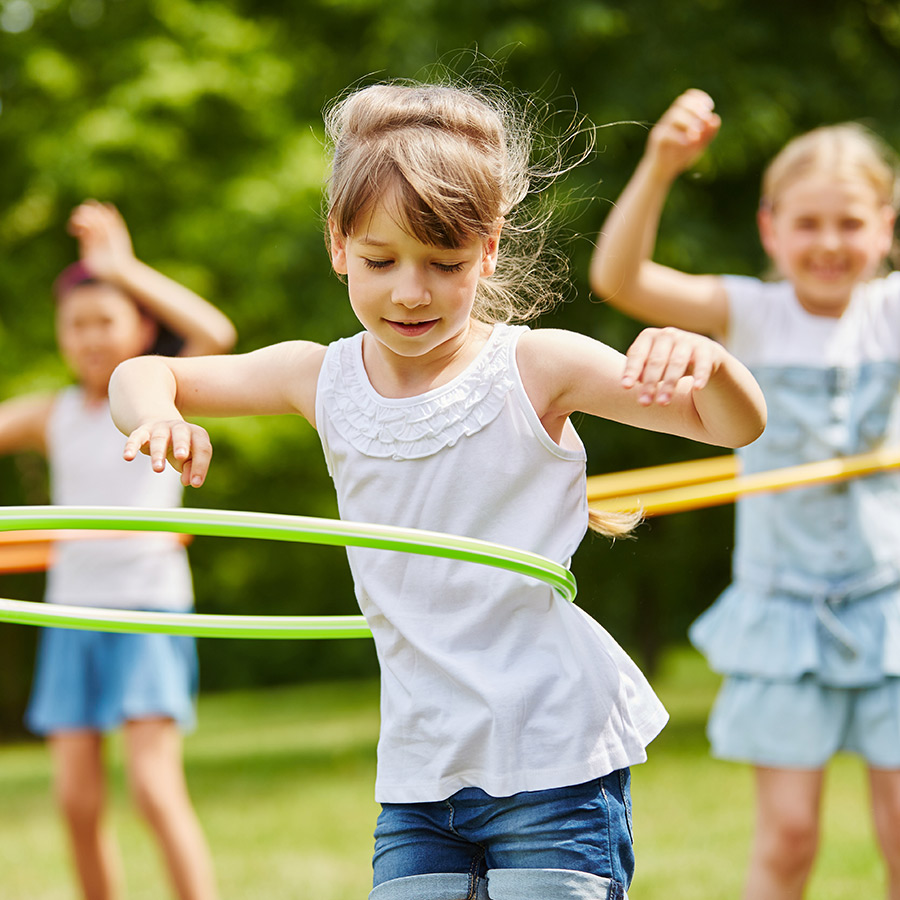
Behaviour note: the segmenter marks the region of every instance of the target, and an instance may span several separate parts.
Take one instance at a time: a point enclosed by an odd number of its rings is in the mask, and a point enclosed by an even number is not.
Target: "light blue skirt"
[[[868,687],[844,688],[823,685],[815,675],[806,675],[795,681],[783,681],[734,675],[725,678],[714,705],[707,728],[713,755],[718,758],[777,768],[819,770],[839,751],[860,755],[873,769],[900,769],[900,677],[887,677],[879,684]]]
[[[131,720],[169,717],[185,730],[194,726],[198,668],[195,640],[189,637],[158,634],[124,634],[82,630],[45,628],[41,635],[31,696],[25,718],[26,726],[35,734],[46,735],[61,731],[78,730],[110,731]]]

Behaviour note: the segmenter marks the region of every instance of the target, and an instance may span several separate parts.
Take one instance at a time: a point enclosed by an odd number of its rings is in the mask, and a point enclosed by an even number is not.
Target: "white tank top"
[[[48,422],[47,441],[51,486],[51,502],[56,505],[89,506],[121,506],[167,508],[180,506],[182,491],[179,474],[167,466],[165,473],[153,473],[148,456],[141,455],[130,464],[121,458],[125,440],[111,420],[108,403],[86,404],[82,389],[73,386],[58,393]],[[87,531],[85,539],[58,541],[54,547],[54,557],[47,579],[46,600],[50,602],[103,607],[185,610],[192,606],[192,584],[186,551],[174,535],[130,533],[120,538],[92,538]]]
[[[637,667],[599,624],[548,586],[524,576],[476,564],[390,551],[348,548],[358,602],[373,631],[382,672],[382,699],[376,799],[382,802],[440,801],[464,786],[476,786],[496,796],[580,783],[646,759],[645,746],[661,730],[667,715]],[[317,422],[343,519],[419,528],[479,538],[536,552],[567,566],[587,527],[584,447],[569,424],[563,448],[546,434],[525,392],[515,361],[516,342],[526,328],[497,325],[475,361],[449,384],[410,399],[385,399],[372,388],[362,362],[362,334],[329,346],[318,381]]]

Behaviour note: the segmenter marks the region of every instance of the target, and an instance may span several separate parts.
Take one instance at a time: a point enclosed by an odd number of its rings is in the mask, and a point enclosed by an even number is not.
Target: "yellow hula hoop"
[[[575,599],[576,582],[570,570],[537,554],[470,538],[420,530],[319,518],[203,509],[151,509],[124,507],[44,507],[0,507],[0,530],[72,529],[167,532],[197,535],[274,539],[284,541],[373,548],[449,558],[501,568],[540,580],[554,588],[567,600]],[[371,635],[363,616],[236,616],[105,609],[0,599],[0,621],[22,624],[119,632],[164,633],[209,637],[256,638],[355,638]]]
[[[720,459],[726,459],[737,470],[733,457],[715,457],[709,460],[690,461],[695,465],[693,470],[685,468],[681,472],[694,472],[690,476],[691,483],[681,482],[681,486],[665,486],[666,482],[658,477],[659,470],[670,468],[670,472],[662,474],[674,477],[676,485],[681,464],[632,472],[632,485],[638,485],[630,495],[612,497],[605,493],[602,480],[599,491],[592,495],[589,487],[589,506],[600,511],[622,511],[641,510],[646,517],[684,511],[733,502],[737,497],[756,493],[779,491],[858,477],[888,469],[900,467],[900,449],[881,449],[852,456],[803,464],[742,476],[701,479],[702,472],[714,472],[727,468],[727,463],[716,463]],[[639,479],[641,471],[649,473],[642,492]]]

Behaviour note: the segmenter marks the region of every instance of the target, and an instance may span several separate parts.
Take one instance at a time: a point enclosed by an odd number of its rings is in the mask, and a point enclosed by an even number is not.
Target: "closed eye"
[[[392,264],[392,260],[386,259],[372,259],[363,257],[363,261],[367,268],[374,269],[382,269],[386,268]]]
[[[433,264],[439,271],[443,272],[452,273],[461,271],[463,267],[463,263],[461,262],[451,264],[445,263],[436,263]]]

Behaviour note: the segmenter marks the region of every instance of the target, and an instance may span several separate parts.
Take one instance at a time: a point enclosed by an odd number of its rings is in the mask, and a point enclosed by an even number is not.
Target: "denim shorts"
[[[872,768],[900,769],[900,677],[889,677],[879,684],[868,687],[847,688],[824,685],[812,674],[795,681],[779,681],[730,675],[723,683],[711,714],[708,729],[713,755],[719,758],[779,768],[820,769],[838,752],[858,753]]]
[[[44,628],[41,633],[32,692],[25,718],[26,725],[33,733],[44,735],[73,730],[109,731],[130,720],[162,717],[173,719],[184,729],[192,727],[195,721],[194,698],[197,686],[197,658],[194,638],[160,634],[131,634],[55,628]]]
[[[464,788],[445,801],[383,805],[375,832],[374,887],[369,900],[546,900],[625,900],[634,870],[629,769],[623,769],[584,784],[495,798],[476,788]]]

